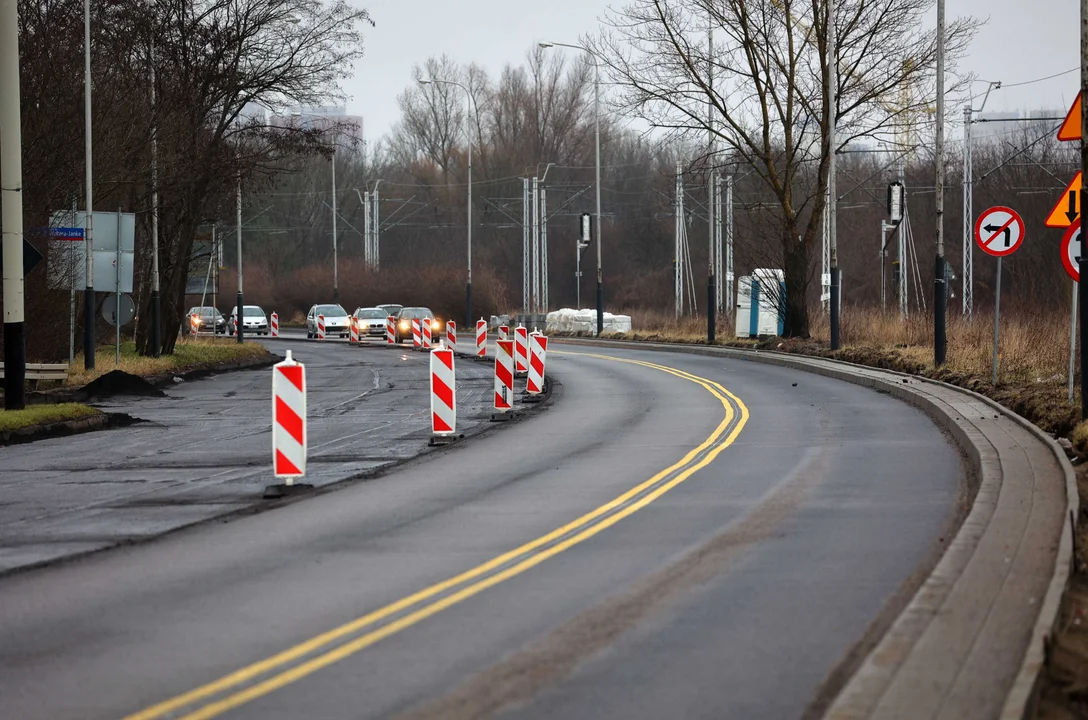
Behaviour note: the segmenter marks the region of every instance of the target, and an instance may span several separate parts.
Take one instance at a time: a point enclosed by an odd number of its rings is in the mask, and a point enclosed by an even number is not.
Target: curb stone
[[[883,717],[992,718],[1015,720],[1033,716],[1047,645],[1058,621],[1061,598],[1074,561],[1071,517],[1076,517],[1080,505],[1072,465],[1055,440],[1024,419],[982,395],[935,380],[836,360],[769,351],[587,339],[555,338],[558,343],[678,352],[761,362],[819,374],[886,392],[923,410],[950,433],[965,453],[979,481],[972,507],[935,567],[835,698],[825,716],[834,720]],[[1039,444],[1029,448],[1014,437],[1018,432]],[[1007,695],[995,698],[994,688],[1007,688]]]

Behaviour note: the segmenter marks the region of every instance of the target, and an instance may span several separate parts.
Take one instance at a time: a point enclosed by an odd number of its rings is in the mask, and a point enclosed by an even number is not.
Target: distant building
[[[1008,112],[986,112],[976,115],[972,124],[971,133],[973,141],[985,141],[990,139],[1009,138],[1018,136],[1026,131],[1035,136],[1043,134],[1059,122],[1042,118],[1064,117],[1066,110],[1043,109],[1045,110],[1024,110]]]
[[[324,130],[339,126],[341,134],[348,136],[344,140],[351,142],[361,143],[363,139],[363,116],[348,115],[344,106],[302,106],[289,108],[278,114],[272,115],[270,124],[275,127],[286,127],[315,128]]]

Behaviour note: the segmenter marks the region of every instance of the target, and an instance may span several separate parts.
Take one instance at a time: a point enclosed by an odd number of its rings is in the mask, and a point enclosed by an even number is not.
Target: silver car
[[[349,313],[341,306],[337,304],[315,304],[308,312],[306,322],[308,338],[315,338],[318,334],[318,316],[323,316],[326,337],[338,335],[343,338],[347,337],[350,331],[350,322]]]
[[[388,314],[382,309],[378,307],[372,307],[368,308],[357,308],[352,316],[353,321],[358,331],[360,337],[384,337]]]
[[[269,326],[267,316],[262,307],[249,305],[251,306],[244,306],[242,319],[243,327],[243,336],[246,334],[256,334],[267,335],[269,332]],[[237,321],[237,306],[233,306],[231,311],[230,318],[230,334],[234,334],[234,328]]]

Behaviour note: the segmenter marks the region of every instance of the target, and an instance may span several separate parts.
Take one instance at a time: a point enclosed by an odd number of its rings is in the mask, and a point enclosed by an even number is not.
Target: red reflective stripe
[[[436,413],[432,413],[432,427],[434,432],[453,432],[453,429]]]
[[[282,375],[301,392],[304,390],[303,385],[303,365],[285,365],[278,368]]]
[[[451,370],[453,369],[453,355],[452,351],[447,350],[443,351],[435,351],[434,356],[444,365]]]
[[[512,387],[513,381],[513,377],[509,370],[503,365],[497,362],[496,367],[496,375],[502,384],[508,387]]]
[[[275,461],[275,466],[274,473],[278,475],[303,475],[302,471],[289,460],[278,450],[276,450]]]
[[[291,409],[280,397],[276,397],[276,423],[282,427],[292,438],[301,445],[304,444],[303,422],[300,416],[292,409]]]
[[[495,405],[496,408],[506,408],[510,407],[510,403],[502,399],[501,393],[496,392]]]
[[[432,375],[433,389],[434,394],[443,404],[452,409],[454,404],[453,391],[443,380],[436,375]]]
[[[540,360],[540,356],[536,354],[533,354],[531,361],[532,368],[539,374],[543,374],[544,368],[544,363]]]

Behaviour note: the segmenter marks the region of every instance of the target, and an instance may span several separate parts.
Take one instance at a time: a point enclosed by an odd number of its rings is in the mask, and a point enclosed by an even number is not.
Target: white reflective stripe
[[[431,381],[432,432],[446,434],[456,432],[456,392],[455,367],[448,367],[438,358],[439,354],[448,354],[452,366],[455,361],[451,350],[436,350],[431,352],[430,367],[432,376]],[[434,390],[434,382],[437,378],[450,389],[452,405],[447,405]],[[440,430],[435,426],[434,419],[435,414],[448,426],[449,430]]]

